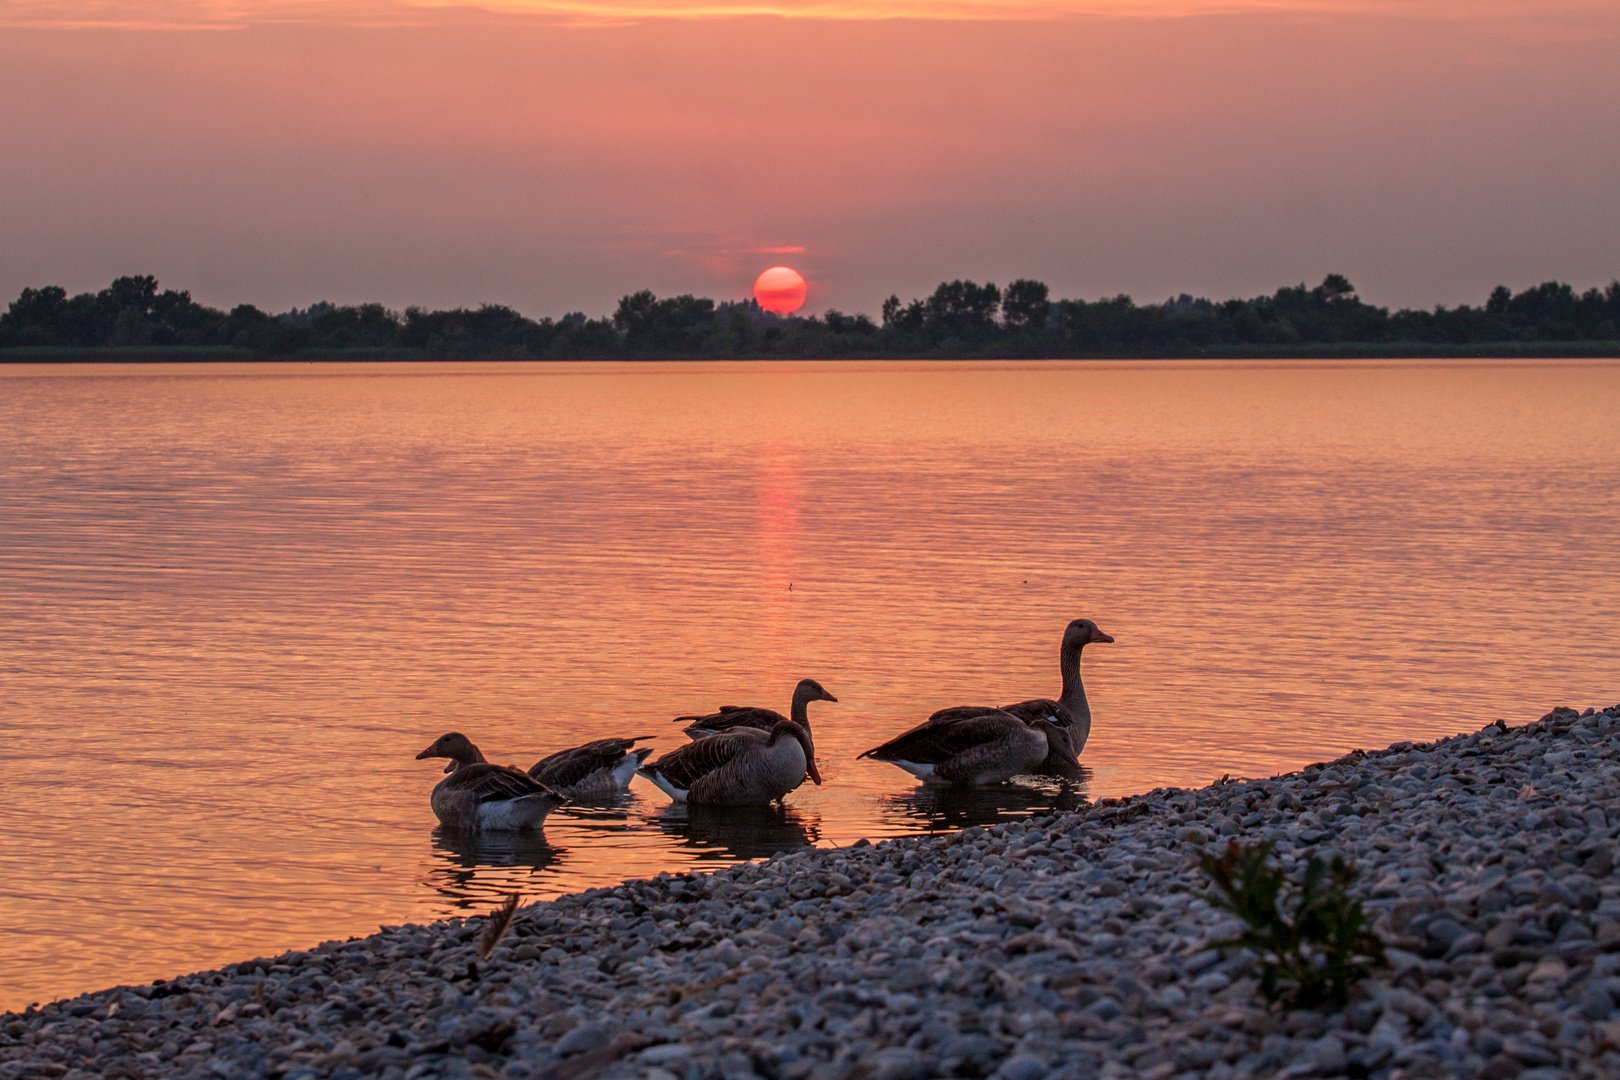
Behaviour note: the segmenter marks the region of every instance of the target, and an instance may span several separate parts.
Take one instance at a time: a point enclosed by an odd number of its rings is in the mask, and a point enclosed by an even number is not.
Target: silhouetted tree
[[[902,305],[897,295],[892,295],[882,304],[882,318],[884,327],[898,333],[907,334],[919,332],[923,328],[926,316],[926,308],[923,301],[914,299],[909,305]]]
[[[1332,273],[1327,275],[1321,285],[1314,290],[1315,294],[1328,303],[1352,302],[1357,299],[1355,288],[1344,275]]]
[[[1046,327],[1051,309],[1048,286],[1041,282],[1027,279],[1017,279],[1008,286],[1002,300],[1002,322],[1007,329],[1018,332],[1042,329]]]
[[[1412,343],[1454,346],[1504,342],[1613,341],[1620,337],[1620,281],[1579,293],[1565,283],[1547,282],[1518,292],[1497,286],[1483,305],[1391,312],[1362,302],[1344,274],[1329,274],[1316,287],[1288,286],[1268,295],[1217,302],[1183,293],[1160,304],[1137,305],[1130,296],[1052,301],[1044,283],[1018,278],[1003,293],[992,283],[945,281],[926,299],[883,301],[881,328],[864,315],[780,316],[762,310],[751,300],[721,304],[687,294],[661,300],[648,290],[625,296],[612,319],[589,319],[580,312],[536,322],[503,305],[395,314],[379,304],[341,305],[323,302],[275,316],[245,303],[227,313],[195,303],[185,291],[162,290],[152,275],[121,276],[101,291],[70,296],[60,287],[25,288],[0,316],[0,347],[227,346],[262,355],[287,355],[309,350],[405,350],[431,356],[583,359],[629,355],[771,357],[1189,355],[1212,349],[1270,349]]]
[[[835,335],[856,335],[869,337],[875,335],[878,329],[868,316],[860,314],[851,317],[835,309],[830,309],[823,315],[823,321],[830,332]]]
[[[687,294],[659,301],[651,291],[643,290],[622,298],[613,320],[614,326],[624,335],[626,343],[633,351],[684,354],[696,353],[715,328],[715,302]]]
[[[959,280],[941,284],[925,305],[924,331],[935,341],[955,339],[965,342],[981,341],[995,334],[997,312],[1001,299],[1000,291],[992,282],[981,286],[971,281]]]
[[[334,307],[315,316],[309,324],[314,344],[320,348],[392,348],[400,339],[401,318],[375,302],[356,306]]]

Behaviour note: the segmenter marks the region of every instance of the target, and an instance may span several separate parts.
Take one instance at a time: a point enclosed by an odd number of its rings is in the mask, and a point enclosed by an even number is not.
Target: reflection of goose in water
[[[1047,810],[1066,811],[1076,809],[1085,804],[1084,786],[1091,776],[1091,770],[1083,768],[1080,783],[1051,781],[1021,782],[991,787],[925,785],[905,793],[886,797],[881,804],[886,817],[904,826],[903,831],[913,832],[917,821],[927,822],[930,831],[951,830],[976,825],[989,825],[1022,818]]]
[[[534,877],[549,870],[553,873],[566,854],[567,849],[550,846],[543,831],[470,833],[439,828],[432,832],[433,864],[428,873],[426,884],[458,909],[483,907],[514,891],[527,893],[535,891]]]
[[[798,809],[779,806],[747,807],[716,807],[678,803],[671,805],[661,814],[649,820],[662,831],[681,838],[683,847],[699,849],[699,859],[763,859],[779,852],[791,852],[814,846],[820,835],[820,817],[808,816]]]

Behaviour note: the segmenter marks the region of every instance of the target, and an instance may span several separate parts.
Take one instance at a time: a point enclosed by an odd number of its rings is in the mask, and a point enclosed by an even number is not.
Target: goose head
[[[1063,647],[1065,651],[1077,651],[1091,643],[1114,643],[1113,637],[1101,631],[1094,622],[1088,619],[1075,619],[1069,623],[1064,634]]]
[[[795,701],[801,701],[807,703],[813,701],[824,701],[836,703],[838,699],[826,690],[817,680],[807,678],[801,680],[797,685],[793,696]]]
[[[431,745],[416,756],[417,760],[438,757],[449,758],[450,762],[443,771],[452,774],[460,765],[470,765],[484,762],[483,756],[476,746],[460,732],[450,732],[441,736]]]
[[[767,746],[773,746],[784,738],[796,738],[803,749],[806,762],[806,773],[815,785],[822,785],[822,778],[816,765],[813,743],[809,732],[802,726],[792,721],[781,721],[772,728]]]
[[[1047,761],[1058,769],[1061,775],[1067,778],[1076,779],[1083,775],[1069,730],[1043,719],[1032,722],[1030,726],[1046,734],[1049,753]]]

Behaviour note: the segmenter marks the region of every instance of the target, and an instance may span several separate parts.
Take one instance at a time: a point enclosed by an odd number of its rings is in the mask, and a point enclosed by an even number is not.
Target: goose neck
[[[1084,718],[1089,720],[1090,714],[1080,670],[1083,643],[1072,647],[1064,646],[1060,657],[1062,680],[1061,702],[1076,719]]]

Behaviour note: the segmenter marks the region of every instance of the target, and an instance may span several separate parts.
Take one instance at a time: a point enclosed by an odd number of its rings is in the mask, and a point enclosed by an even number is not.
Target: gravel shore
[[[405,927],[148,986],[116,988],[0,1018],[0,1080],[24,1077],[539,1077],[554,1080],[904,1080],[949,1076],[1022,1080],[1282,1076],[1620,1077],[1620,706],[1604,711],[1559,709],[1536,723],[1350,756],[1279,778],[1164,790],[995,828],[781,856],[708,875],[661,876],[524,907],[489,961],[476,959],[482,918]],[[1234,929],[1207,901],[1198,856],[1230,838],[1272,839],[1285,867],[1334,851],[1351,859],[1391,960],[1342,1014],[1282,1014],[1260,1005],[1247,959],[1202,949]]]

